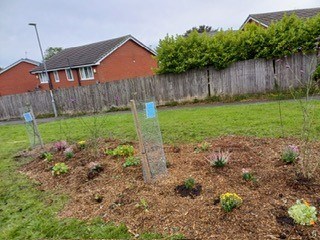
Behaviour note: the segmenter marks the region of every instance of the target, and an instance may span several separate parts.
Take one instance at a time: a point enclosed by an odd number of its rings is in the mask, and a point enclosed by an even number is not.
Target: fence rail
[[[223,70],[218,71],[211,67],[193,70],[180,74],[166,74],[147,77],[142,77],[98,84],[86,86],[59,89],[53,91],[58,110],[60,114],[72,114],[104,111],[113,106],[121,107],[128,106],[131,99],[142,100],[154,96],[158,104],[164,104],[171,101],[182,101],[191,100],[195,98],[200,99],[215,95],[234,95],[252,93],[263,93],[273,91],[277,87],[283,90],[289,89],[291,86],[297,87],[306,82],[310,75],[316,67],[316,55],[293,54],[292,56],[276,60],[257,59],[238,62],[234,63],[229,67]],[[27,104],[31,104],[35,115],[48,115],[53,113],[50,95],[49,91],[37,91],[18,95],[0,96],[0,120],[6,120],[20,117],[19,109]]]

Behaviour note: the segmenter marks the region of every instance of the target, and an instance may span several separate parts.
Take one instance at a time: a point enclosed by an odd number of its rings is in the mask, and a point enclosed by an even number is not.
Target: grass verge
[[[88,222],[80,221],[76,219],[57,219],[57,213],[67,201],[67,196],[56,195],[55,193],[41,192],[35,189],[38,183],[32,182],[22,175],[16,173],[17,169],[23,162],[14,161],[13,155],[19,150],[28,148],[28,140],[23,125],[7,125],[0,128],[0,239],[28,239],[51,238],[57,239],[76,238],[80,239],[93,238],[99,239],[116,238],[126,239],[131,237],[124,225],[104,224],[99,218]],[[283,120],[283,130],[280,126],[278,102],[212,107],[207,107],[175,109],[167,109],[159,111],[159,119],[164,141],[166,143],[199,142],[209,138],[225,135],[249,135],[261,137],[281,137],[283,132],[286,136],[299,137],[302,120],[302,115],[298,104],[291,101],[281,101]],[[45,143],[65,139],[72,141],[76,141],[89,138],[98,131],[101,136],[118,138],[124,140],[136,140],[136,136],[132,117],[130,113],[75,118],[40,124],[39,129]],[[314,136],[319,141],[320,121],[320,105],[319,101],[314,101]],[[141,238],[161,238],[159,234],[144,234]]]

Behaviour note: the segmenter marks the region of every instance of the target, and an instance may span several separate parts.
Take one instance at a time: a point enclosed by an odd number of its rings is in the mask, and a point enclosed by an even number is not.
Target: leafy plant
[[[66,148],[64,152],[65,155],[67,159],[70,159],[74,157],[74,153],[72,147],[68,147],[70,148]]]
[[[66,149],[67,145],[67,142],[63,140],[61,141],[59,141],[54,144],[54,148],[58,151],[62,151]]]
[[[225,193],[220,196],[220,203],[223,210],[227,212],[231,212],[233,209],[238,207],[241,206],[241,205],[243,201],[241,197],[240,197],[235,193]]]
[[[208,151],[210,147],[210,144],[207,142],[202,142],[204,143],[198,144],[199,145],[195,148],[194,152],[197,153]]]
[[[62,174],[64,174],[68,172],[69,168],[65,163],[57,163],[53,166],[52,170],[52,174],[55,176]]]
[[[242,31],[224,30],[216,31],[213,36],[193,31],[186,36],[177,35],[172,37],[168,35],[163,39],[161,39],[156,50],[157,54],[156,58],[158,63],[157,73],[179,73],[184,72],[190,69],[212,66],[218,70],[228,67],[231,63],[248,59],[263,58],[269,59],[283,57],[297,52],[301,50],[306,53],[314,50],[316,39],[320,34],[320,13],[316,16],[305,20],[300,19],[295,15],[285,16],[279,21],[273,23],[266,29],[254,24],[247,24]]]
[[[232,153],[220,151],[217,153],[213,153],[206,159],[210,162],[211,166],[220,167],[222,167],[226,165],[229,161],[231,154]]]
[[[298,224],[302,225],[306,225],[311,226],[309,225],[314,225],[317,220],[317,212],[315,207],[314,206],[310,206],[309,203],[303,200],[297,200],[295,204],[289,208],[288,213],[291,218]]]
[[[124,164],[123,165],[124,168],[132,166],[136,166],[140,164],[140,159],[139,157],[129,156],[131,157],[127,157]]]
[[[194,179],[190,177],[191,178],[186,179],[184,182],[184,184],[185,188],[191,190],[189,189],[193,189],[196,183],[195,179]]]
[[[140,202],[136,204],[136,207],[144,209],[147,213],[149,210],[148,211],[149,205],[146,199],[142,198],[141,200],[140,198]]]
[[[77,144],[79,149],[83,150],[84,148],[85,150],[86,145],[86,141],[82,140],[84,141],[79,141]]]
[[[43,152],[40,157],[46,161],[51,162],[53,159],[53,154],[49,152]]]
[[[281,155],[282,160],[286,163],[292,163],[296,161],[299,155],[299,150],[297,146],[295,145],[289,145],[289,147],[288,145],[282,154],[282,157]]]
[[[119,145],[119,146],[112,150],[108,149],[106,150],[106,154],[108,155],[120,157],[128,157],[133,156],[134,152],[134,147],[130,145]]]
[[[242,171],[242,178],[247,181],[255,180],[254,176],[253,175],[250,171],[250,169],[247,169],[243,168]]]

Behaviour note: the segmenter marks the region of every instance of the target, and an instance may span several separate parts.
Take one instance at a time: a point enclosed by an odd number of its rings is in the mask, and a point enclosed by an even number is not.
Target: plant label
[[[25,120],[25,122],[32,122],[33,120],[32,116],[30,112],[27,112],[23,114],[23,116]]]
[[[155,118],[156,114],[156,110],[154,102],[147,102],[146,104],[145,102],[146,110],[146,117],[149,118]]]

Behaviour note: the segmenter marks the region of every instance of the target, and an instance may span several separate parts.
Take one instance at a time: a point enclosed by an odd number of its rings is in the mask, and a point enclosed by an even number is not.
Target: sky
[[[164,38],[167,34],[171,35],[182,34],[187,30],[195,26],[204,25],[225,29],[238,29],[248,16],[250,14],[306,8],[320,7],[320,0],[266,0],[262,1],[250,0],[132,0],[0,0],[0,67],[5,67],[22,58],[29,58],[34,60],[41,61],[41,55],[34,27],[27,25],[31,22],[37,25],[43,51],[49,47],[61,47],[65,48],[79,46],[131,34],[147,46],[155,48],[160,40]]]

